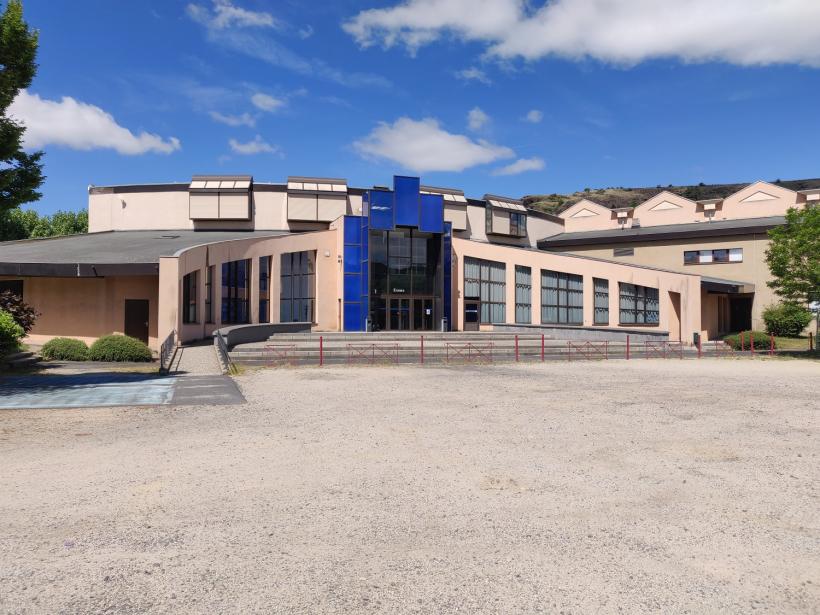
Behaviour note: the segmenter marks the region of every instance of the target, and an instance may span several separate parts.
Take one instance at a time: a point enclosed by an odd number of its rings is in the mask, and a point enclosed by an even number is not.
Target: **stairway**
[[[0,365],[5,369],[13,370],[18,369],[22,369],[39,363],[43,358],[30,351],[19,351],[5,356],[0,359]]]
[[[330,333],[276,334],[266,342],[238,345],[228,353],[235,364],[249,366],[318,366],[321,360],[323,365],[340,364],[455,364],[509,362],[532,362],[549,361],[626,359],[626,343],[577,340],[560,340],[538,334],[518,334],[516,352],[516,334],[505,332],[460,332],[452,333],[426,332],[422,335],[418,332],[380,332],[376,333]],[[658,343],[648,346],[641,342],[631,344],[629,358],[681,358],[697,358],[697,350],[694,346],[665,345]],[[713,347],[704,345],[703,356],[712,356],[719,354]]]

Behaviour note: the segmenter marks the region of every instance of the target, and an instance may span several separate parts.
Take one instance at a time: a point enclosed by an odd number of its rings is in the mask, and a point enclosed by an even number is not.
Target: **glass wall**
[[[506,269],[504,263],[466,257],[464,261],[464,292],[465,298],[480,299],[480,323],[506,323]]]
[[[608,280],[596,278],[593,279],[594,291],[594,324],[601,325],[609,325],[609,303]]]
[[[215,266],[211,265],[206,268],[205,297],[205,323],[213,323],[213,280],[215,272]]]
[[[249,295],[250,259],[222,263],[221,322],[225,324],[244,324],[249,322]]]
[[[659,322],[659,293],[658,289],[646,287],[625,283],[620,283],[620,324],[644,324],[657,326]]]
[[[579,325],[583,324],[583,276],[547,270],[541,270],[541,277],[541,319],[543,324],[562,324]]]
[[[259,258],[259,323],[268,323],[270,320],[270,284],[271,256],[263,256]]]
[[[183,277],[183,324],[192,324],[197,322],[198,286],[198,271],[193,271]]]
[[[301,252],[285,253],[281,255],[280,322],[315,322],[315,273],[316,251],[303,251]]]
[[[527,324],[531,324],[531,268],[522,266],[516,266],[515,271],[516,294],[515,297],[516,304],[515,311],[516,323]]]

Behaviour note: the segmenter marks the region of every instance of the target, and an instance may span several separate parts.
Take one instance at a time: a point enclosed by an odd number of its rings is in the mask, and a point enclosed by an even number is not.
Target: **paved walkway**
[[[221,370],[212,341],[210,341],[183,346],[178,349],[171,368],[171,373],[176,374],[215,375],[221,375]]]

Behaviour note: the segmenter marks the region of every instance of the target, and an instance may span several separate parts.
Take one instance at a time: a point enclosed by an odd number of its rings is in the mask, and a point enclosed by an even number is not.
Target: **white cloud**
[[[489,122],[490,118],[483,110],[478,107],[475,107],[467,113],[468,126],[470,130],[475,131],[480,130]]]
[[[362,155],[369,158],[387,159],[415,172],[440,171],[461,171],[466,168],[489,163],[514,156],[514,152],[508,147],[493,144],[483,140],[474,141],[467,136],[450,133],[440,127],[438,121],[432,118],[417,120],[402,116],[392,124],[381,122],[370,134],[354,143],[354,148]]]
[[[747,0],[619,0],[552,0],[535,9],[527,0],[408,0],[392,7],[364,10],[342,26],[362,47],[380,43],[387,47],[402,44],[411,53],[445,35],[485,43],[488,56],[503,60],[520,57],[529,61],[553,55],[573,59],[590,58],[622,65],[631,65],[655,58],[677,58],[686,62],[720,61],[746,66],[786,63],[820,67],[820,3],[815,0],[785,0],[751,3]]]
[[[220,123],[233,127],[243,126],[254,127],[256,122],[256,118],[248,113],[243,113],[240,115],[229,115],[220,113],[212,110],[209,114],[212,119]]]
[[[491,80],[484,71],[475,67],[469,67],[456,72],[454,76],[464,81],[477,81],[486,85],[490,85],[492,82]]]
[[[244,155],[253,155],[263,153],[275,153],[279,152],[278,146],[272,145],[264,141],[260,135],[257,135],[253,140],[245,143],[241,143],[235,139],[229,139],[229,146],[234,153]]]
[[[350,87],[376,86],[385,88],[391,85],[390,81],[379,75],[355,72],[349,73],[330,66],[320,59],[303,57],[277,41],[270,33],[287,29],[285,25],[269,13],[251,11],[234,5],[230,0],[213,0],[213,9],[201,4],[191,3],[187,5],[186,12],[190,19],[204,27],[207,37],[210,42],[277,67],[299,74],[311,76]],[[303,29],[301,36],[308,33],[309,29]]]
[[[541,122],[543,118],[543,113],[539,110],[533,109],[529,111],[524,117],[524,121],[531,123],[536,124]]]
[[[278,22],[270,13],[250,11],[233,5],[229,0],[212,0],[213,10],[210,10],[204,6],[192,3],[187,5],[186,10],[191,18],[207,27],[219,30],[234,27],[278,27]]]
[[[9,115],[21,121],[26,127],[24,146],[28,148],[39,148],[49,145],[57,145],[79,150],[112,149],[123,155],[136,155],[151,152],[168,154],[180,149],[180,141],[173,137],[166,139],[144,131],[137,134],[118,124],[112,115],[96,106],[78,101],[70,97],[64,97],[59,101],[48,100],[23,89],[8,110]]]
[[[496,169],[491,174],[497,176],[510,175],[516,175],[524,172],[541,170],[544,168],[545,164],[541,158],[535,157],[527,159],[521,158],[506,166]]]
[[[314,34],[314,30],[312,26],[308,24],[302,28],[299,29],[297,33],[300,38],[304,40],[310,38]]]
[[[251,98],[252,104],[259,109],[268,112],[272,112],[282,107],[286,104],[285,100],[281,99],[262,93],[256,93]]]

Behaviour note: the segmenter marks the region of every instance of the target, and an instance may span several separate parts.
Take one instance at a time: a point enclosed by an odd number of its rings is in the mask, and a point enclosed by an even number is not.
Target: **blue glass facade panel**
[[[419,227],[420,223],[420,217],[419,213],[420,205],[420,179],[417,177],[394,176],[395,208],[395,224],[404,226],[415,227]]]
[[[367,312],[367,250],[368,232],[367,219],[360,216],[345,216],[343,235],[344,239],[343,254],[343,268],[344,272],[343,289],[343,326],[345,331],[365,331],[365,320]]]
[[[344,264],[344,273],[361,273],[362,269],[362,251],[360,245],[354,245],[345,243],[344,248],[343,260]]]
[[[444,203],[443,196],[439,194],[421,194],[421,217],[419,227],[420,231],[435,233],[443,233],[444,219],[443,221],[444,209]]]
[[[377,190],[373,190],[369,192],[369,216],[370,228],[374,230],[394,230],[394,201],[392,192]]]

